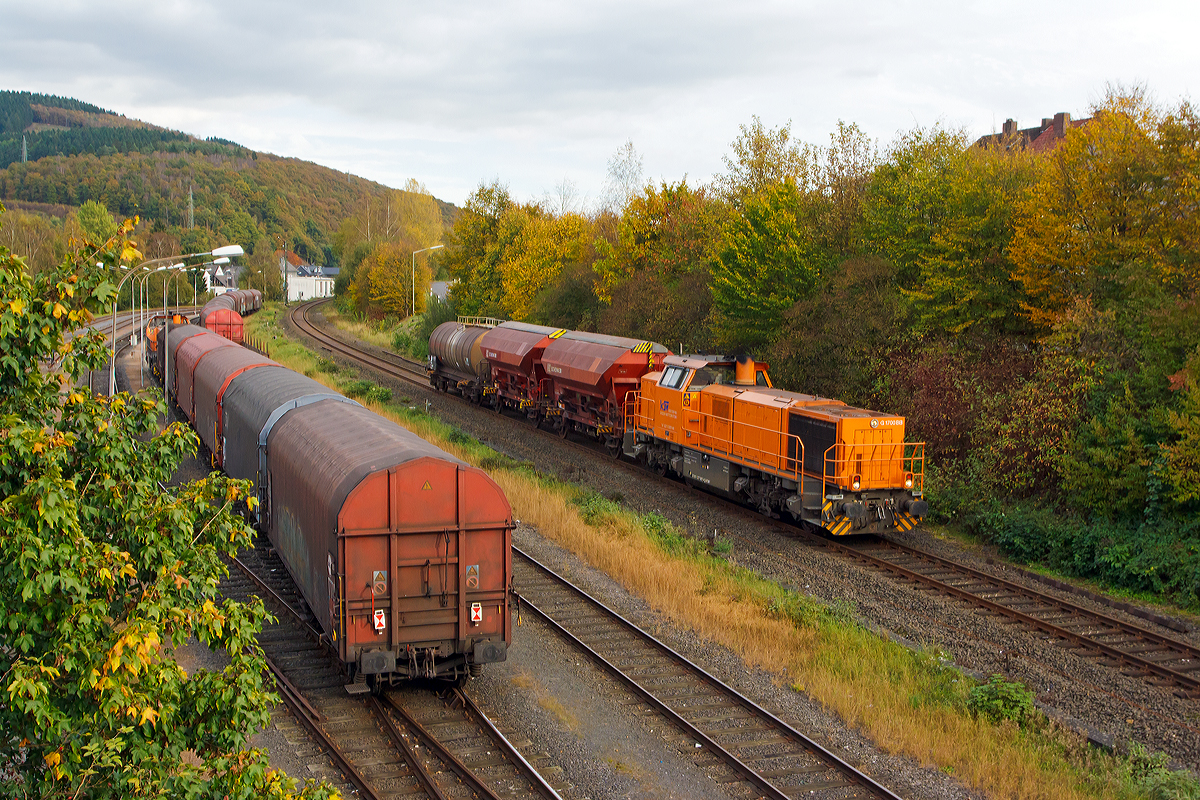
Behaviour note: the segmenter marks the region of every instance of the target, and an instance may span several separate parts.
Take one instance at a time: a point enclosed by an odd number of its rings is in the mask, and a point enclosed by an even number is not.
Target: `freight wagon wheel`
[[[566,439],[570,431],[570,421],[564,416],[560,417],[561,423],[557,431],[559,438]]]
[[[605,449],[609,456],[615,459],[619,459],[621,454],[621,440],[614,438],[609,438],[605,444]]]

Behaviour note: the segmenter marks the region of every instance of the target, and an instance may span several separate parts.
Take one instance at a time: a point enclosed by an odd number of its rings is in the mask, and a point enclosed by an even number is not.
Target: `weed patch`
[[[991,681],[972,688],[966,706],[974,715],[983,717],[994,723],[1010,721],[1022,726],[1034,711],[1033,693],[1021,683],[1005,681],[1002,675],[992,675]]]

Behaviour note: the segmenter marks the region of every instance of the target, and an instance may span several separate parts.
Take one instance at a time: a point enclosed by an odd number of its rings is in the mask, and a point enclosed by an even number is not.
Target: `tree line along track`
[[[514,579],[521,608],[528,608],[602,667],[731,772],[730,779],[747,784],[752,795],[767,798],[830,797],[897,798],[888,789],[690,661],[522,551],[514,547]]]
[[[480,800],[520,797],[558,799],[558,795],[464,692],[454,690],[448,703],[434,702],[439,711],[422,716],[409,710],[409,704],[423,694],[428,707],[430,690],[413,688],[380,696],[347,693],[343,675],[281,561],[267,546],[243,552],[220,587],[224,596],[244,601],[255,593],[280,612],[276,622],[265,626],[259,640],[281,696],[295,719],[353,789],[367,799],[421,795],[439,800],[460,793],[463,785]]]
[[[841,542],[778,520],[770,520],[744,507],[676,480],[674,484],[706,501],[770,524],[788,538],[797,538],[921,590],[926,589],[970,603],[983,612],[1011,619],[1052,638],[1060,645],[1092,657],[1188,699],[1200,699],[1200,648],[1071,602],[887,538]],[[383,359],[320,330],[306,316],[319,301],[294,308],[289,316],[298,329],[330,350],[360,365],[395,378],[429,388],[424,367],[397,356]],[[628,462],[606,458],[601,451],[538,429],[536,434],[552,438],[558,445],[579,449],[645,479],[646,471]],[[512,424],[529,429],[528,423],[512,420]],[[473,405],[463,398],[454,398],[466,405]],[[762,546],[741,539],[758,550]]]

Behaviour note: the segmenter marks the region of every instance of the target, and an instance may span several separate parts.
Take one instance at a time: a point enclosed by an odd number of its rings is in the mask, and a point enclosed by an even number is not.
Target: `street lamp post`
[[[435,250],[444,248],[444,245],[438,245],[429,247],[414,251],[412,255],[412,304],[410,316],[415,314],[415,257],[417,253]]]
[[[110,363],[110,387],[109,397],[115,395],[115,375],[116,341],[117,303],[121,290],[126,280],[140,269],[146,271],[146,267],[140,265],[127,270],[118,284],[116,292],[114,296],[112,307],[112,357]]]
[[[184,268],[184,260],[207,256],[222,257],[239,256],[244,254],[243,248],[239,245],[234,244],[220,247],[207,252],[194,253],[181,256],[177,255],[167,256],[146,260],[130,270],[122,279],[121,284],[131,274],[140,269],[148,271],[151,264],[164,264],[153,271],[159,271],[168,269],[173,270]],[[110,372],[110,394],[115,394],[115,301],[114,304],[113,339],[113,359]],[[164,319],[164,355],[168,337],[169,321]],[[168,282],[164,281],[164,318],[166,318]],[[178,260],[180,262],[168,267],[164,262],[170,262]],[[166,378],[164,374],[164,397],[166,397]],[[169,358],[164,362],[169,369]]]

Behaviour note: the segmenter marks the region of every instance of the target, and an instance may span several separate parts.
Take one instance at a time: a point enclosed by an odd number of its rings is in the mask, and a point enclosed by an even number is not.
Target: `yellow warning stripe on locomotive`
[[[635,346],[632,350],[632,352],[637,353],[646,353],[650,352],[654,343],[646,341],[639,344]]]
[[[849,532],[852,526],[853,522],[850,518],[843,516],[827,529],[834,535],[843,535]]]
[[[836,520],[829,522],[831,518],[830,512],[831,504],[827,500],[822,509],[822,514],[825,521],[824,527],[833,535],[843,535],[849,533],[853,526],[853,520],[844,516],[839,516]],[[905,532],[912,530],[919,523],[918,519],[904,512],[896,511],[894,515],[895,528],[900,531]]]

